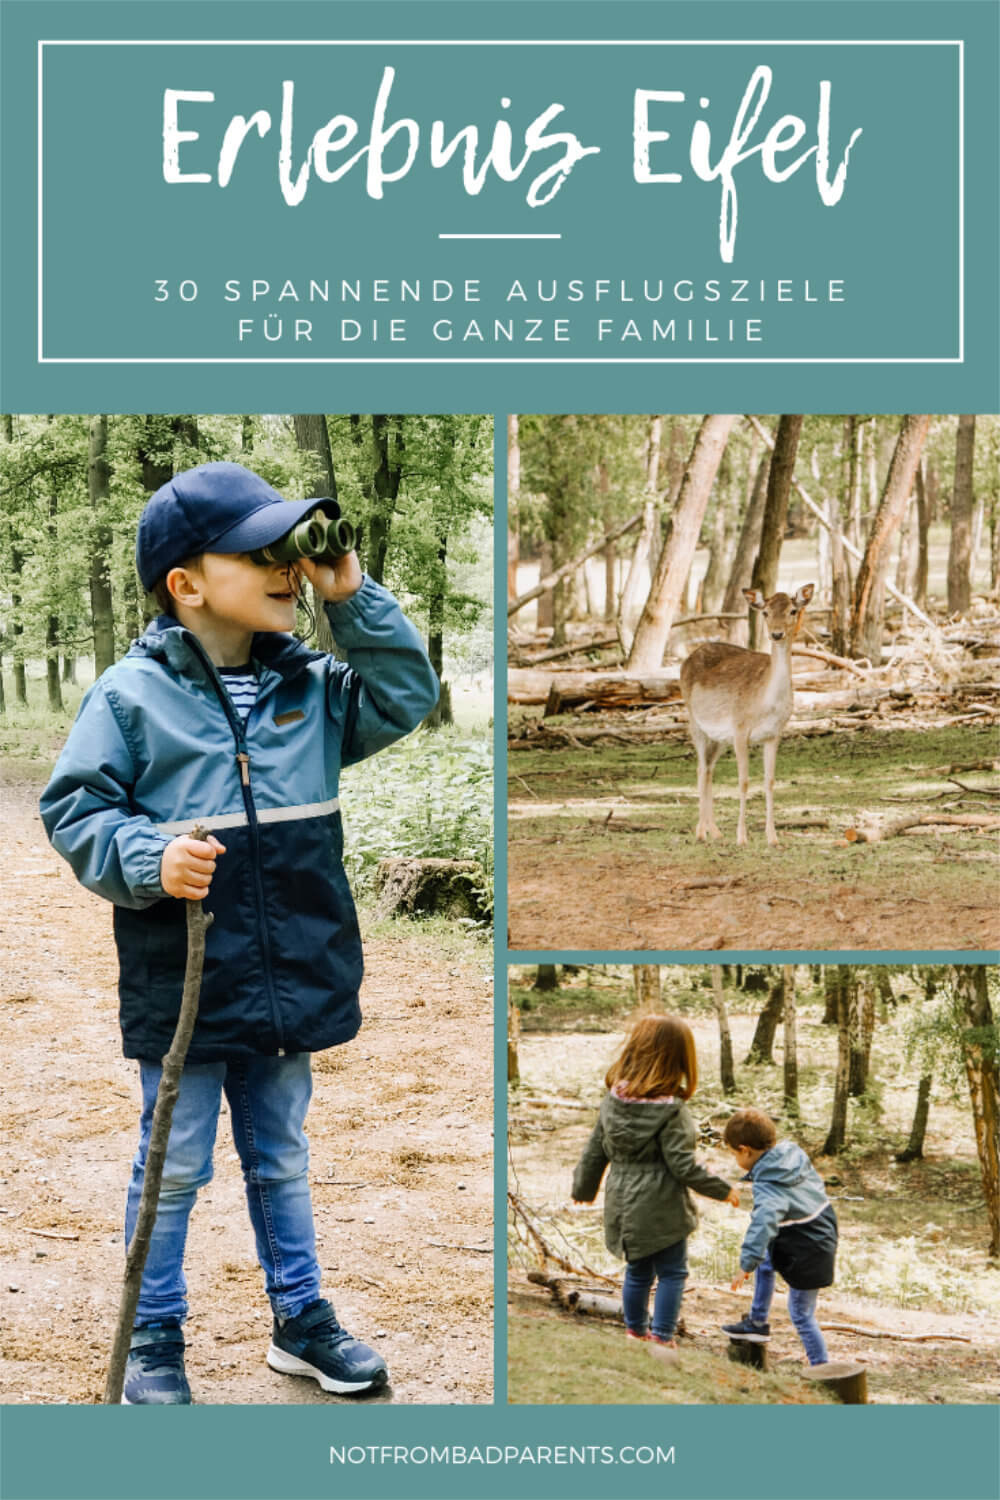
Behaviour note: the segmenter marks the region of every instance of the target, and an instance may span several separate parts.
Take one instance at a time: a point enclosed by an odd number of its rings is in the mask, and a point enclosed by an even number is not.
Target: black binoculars
[[[304,557],[320,563],[333,563],[354,549],[356,540],[355,527],[341,516],[336,502],[326,500],[324,511],[318,510],[295,525],[274,543],[250,552],[251,561],[262,565],[271,563],[292,564]]]

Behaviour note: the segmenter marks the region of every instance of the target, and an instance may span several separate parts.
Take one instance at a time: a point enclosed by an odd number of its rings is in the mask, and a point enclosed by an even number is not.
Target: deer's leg
[[[766,838],[769,845],[776,845],[778,841],[774,824],[774,785],[777,753],[779,742],[777,738],[764,742],[763,751],[764,785],[766,809]]]
[[[721,832],[714,821],[713,806],[713,777],[714,767],[723,748],[722,742],[716,741],[708,741],[706,747],[706,825],[708,833],[713,839],[721,838]]]
[[[737,837],[738,845],[743,846],[747,844],[746,825],[746,807],[748,791],[749,769],[749,739],[747,735],[735,735],[734,740],[734,748],[737,764],[740,804]]]
[[[692,721],[691,734],[697,757],[697,784],[699,808],[696,838],[700,841],[705,841],[711,814],[711,773],[708,763],[708,748],[710,743],[700,729]]]

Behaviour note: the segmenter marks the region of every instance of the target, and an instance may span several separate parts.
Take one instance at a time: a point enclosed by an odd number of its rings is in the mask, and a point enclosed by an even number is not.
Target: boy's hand
[[[318,593],[326,602],[337,603],[352,597],[362,586],[363,576],[356,552],[352,551],[340,558],[334,564],[318,563],[312,558],[303,558],[299,561],[303,571]]]
[[[172,840],[165,848],[161,859],[160,880],[166,894],[179,899],[200,900],[207,895],[215,870],[217,854],[226,852],[224,846],[210,834],[204,842],[185,834]]]
[[[740,1204],[740,1200],[738,1191],[735,1187],[731,1187],[728,1196],[724,1201],[735,1208],[739,1208]]]
[[[731,1290],[735,1292],[740,1290],[743,1285],[750,1277],[751,1273],[747,1271],[741,1270],[734,1274],[731,1283]]]

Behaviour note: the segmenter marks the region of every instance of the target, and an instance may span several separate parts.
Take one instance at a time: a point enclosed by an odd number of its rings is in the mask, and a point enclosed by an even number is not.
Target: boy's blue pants
[[[320,1277],[308,1180],[308,1145],[303,1128],[311,1094],[310,1054],[302,1053],[284,1057],[264,1056],[244,1062],[188,1064],[184,1068],[172,1122],[154,1230],[144,1270],[135,1326],[171,1319],[183,1320],[187,1312],[186,1283],[182,1267],[189,1216],[199,1187],[210,1181],[218,1117],[223,1093],[230,1107],[234,1140],[241,1162],[256,1245],[273,1310],[282,1317],[295,1316],[320,1296]],[[137,1218],[152,1118],[162,1066],[144,1061],[140,1063],[143,1100],[139,1147],[133,1164],[126,1209],[125,1239],[129,1244]]]
[[[810,1365],[828,1362],[827,1348],[815,1315],[818,1291],[789,1288],[788,1303],[789,1316],[801,1340]],[[756,1269],[753,1300],[750,1312],[750,1319],[757,1323],[766,1323],[775,1287],[775,1273],[768,1253]]]

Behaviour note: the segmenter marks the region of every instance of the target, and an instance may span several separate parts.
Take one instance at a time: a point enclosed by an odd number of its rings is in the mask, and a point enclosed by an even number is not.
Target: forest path
[[[365,1024],[356,1042],[314,1058],[315,1090],[308,1123],[314,1207],[324,1286],[345,1326],[374,1345],[389,1363],[393,1386],[370,1400],[410,1404],[486,1402],[492,1398],[492,1006],[488,958],[444,946],[406,925],[366,943]],[[0,887],[6,891],[0,1003],[5,1041],[0,1096],[8,1164],[0,1184],[0,1302],[4,1315],[5,1400],[43,1403],[100,1401],[123,1271],[121,1215],[141,1107],[137,1063],[121,1058],[110,906],[81,888],[47,842],[37,811],[41,767],[13,761],[0,774]],[[185,1265],[190,1299],[187,1367],[196,1403],[350,1403],[322,1392],[315,1382],[275,1374],[265,1363],[271,1321],[225,1110],[215,1152],[215,1178],[200,1194],[192,1218]]]

